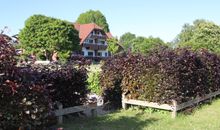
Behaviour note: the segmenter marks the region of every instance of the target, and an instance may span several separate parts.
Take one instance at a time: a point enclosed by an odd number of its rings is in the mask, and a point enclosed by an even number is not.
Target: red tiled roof
[[[108,38],[113,38],[112,34],[109,32],[107,33],[106,34]]]
[[[102,30],[103,29],[94,23],[85,24],[81,24],[75,23],[74,25],[75,29],[79,31],[80,44],[82,44],[84,41],[88,36],[94,29],[98,29]],[[109,39],[110,34],[109,37],[107,33],[106,34],[108,37]]]

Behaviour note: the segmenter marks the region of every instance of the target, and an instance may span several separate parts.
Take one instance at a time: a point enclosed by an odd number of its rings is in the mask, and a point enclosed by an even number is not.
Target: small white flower
[[[22,103],[26,102],[26,98],[25,97],[22,101]]]
[[[31,118],[34,119],[36,119],[36,115],[32,114],[31,113]]]
[[[27,100],[26,105],[31,105],[32,104],[29,100],[28,102]]]
[[[26,114],[30,114],[30,111],[25,111]]]
[[[33,113],[37,113],[38,111],[37,107],[33,112]]]

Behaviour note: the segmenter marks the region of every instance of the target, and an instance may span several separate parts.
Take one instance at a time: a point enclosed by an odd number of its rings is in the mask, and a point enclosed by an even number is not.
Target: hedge
[[[31,82],[29,81],[25,81],[24,76],[20,75],[21,73],[20,69],[16,67],[16,61],[15,57],[16,55],[15,50],[12,46],[2,39],[0,37],[0,46],[1,50],[0,55],[0,108],[0,128],[6,130],[12,130],[17,129],[20,127],[28,127],[32,126],[32,129],[42,129],[46,127],[51,125],[53,117],[50,113],[52,109],[50,106],[51,104],[48,93],[45,89],[45,86],[40,84]]]
[[[86,97],[87,92],[88,94],[87,81],[87,71],[85,67],[76,68],[71,64],[60,65],[58,64],[51,64],[47,65],[34,65],[29,68],[25,70],[26,72],[31,70],[33,76],[34,74],[34,79],[29,79],[32,80],[38,80],[33,82],[40,82],[41,84],[45,84],[53,103],[59,102],[63,104],[64,108],[66,107],[70,107],[74,106],[81,105],[85,103]]]
[[[155,102],[160,103],[171,103],[171,100],[175,100],[179,103],[185,102],[200,96],[219,90],[220,76],[220,58],[215,54],[209,52],[205,50],[198,52],[194,52],[189,49],[185,48],[169,49],[171,48],[157,48],[150,52],[147,56],[128,54],[129,55],[111,57],[104,63],[102,75],[100,81],[103,87],[103,95],[105,96],[106,102],[112,102],[120,104],[122,92],[125,93],[127,98],[133,99],[137,99]]]
[[[55,124],[56,122],[55,117],[53,111],[57,102],[61,102],[65,107],[80,105],[85,102],[86,95],[88,91],[87,86],[87,72],[83,65],[84,63],[80,62],[81,64],[75,67],[71,64],[65,65],[53,64],[45,66],[41,65],[32,65],[24,67],[16,67],[16,61],[15,57],[16,55],[15,50],[12,45],[8,44],[5,40],[0,38],[0,50],[1,48],[0,57],[0,129],[9,130],[14,130],[20,128],[26,129],[31,127],[32,130],[46,129]]]

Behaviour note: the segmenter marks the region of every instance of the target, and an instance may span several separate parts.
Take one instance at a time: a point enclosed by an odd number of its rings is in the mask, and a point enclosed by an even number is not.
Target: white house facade
[[[82,51],[82,55],[86,57],[99,57],[104,58],[109,56],[111,54],[107,51],[107,47],[108,45],[107,40],[108,38],[112,38],[112,35],[109,33],[105,33],[102,28],[97,25],[93,23],[89,23],[91,24],[74,24],[75,28],[79,31],[80,43]]]

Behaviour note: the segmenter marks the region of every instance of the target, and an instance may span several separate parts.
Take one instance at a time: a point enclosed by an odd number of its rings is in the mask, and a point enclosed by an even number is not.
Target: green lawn
[[[200,108],[195,109],[194,112],[189,115],[186,115],[182,113],[178,115],[177,119],[172,119],[170,116],[171,113],[162,111],[154,112],[150,112],[151,109],[143,110],[132,108],[127,109],[129,110],[121,110],[107,115],[94,118],[79,118],[71,120],[66,121],[64,125],[61,127],[63,127],[67,130],[220,130],[220,99],[217,100],[213,101],[214,102],[210,105],[204,105]]]

